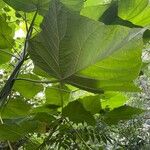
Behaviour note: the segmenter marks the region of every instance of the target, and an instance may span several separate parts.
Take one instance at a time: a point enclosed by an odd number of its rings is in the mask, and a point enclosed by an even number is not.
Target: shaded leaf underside
[[[69,11],[63,4],[56,1],[53,1],[48,13],[43,22],[41,26],[42,30],[37,36],[30,40],[29,52],[35,64],[48,73],[54,77],[62,80],[66,79],[69,83],[85,89],[91,91],[90,88],[97,89],[94,91],[102,91],[99,89],[108,90],[118,90],[135,91],[137,90],[132,82],[137,76],[139,72],[141,64],[142,35],[145,29],[132,29],[116,25],[107,26],[102,23],[92,20]],[[91,86],[86,83],[82,84],[82,81],[77,81],[77,75],[82,79],[82,77],[88,81],[88,79],[92,80],[95,85]]]

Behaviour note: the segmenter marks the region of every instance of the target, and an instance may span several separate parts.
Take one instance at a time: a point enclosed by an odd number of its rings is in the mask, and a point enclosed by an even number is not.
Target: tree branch
[[[0,93],[0,107],[3,107],[7,102],[7,98],[11,91],[15,81],[14,79],[17,78],[18,75],[21,67],[25,60],[28,46],[28,42],[32,34],[34,24],[38,11],[38,9],[35,13],[31,23],[25,39],[25,42],[23,52],[22,51],[21,57],[12,73],[4,86]]]

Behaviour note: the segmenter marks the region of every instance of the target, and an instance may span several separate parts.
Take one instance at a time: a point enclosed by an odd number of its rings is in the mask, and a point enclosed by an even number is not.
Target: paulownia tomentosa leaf
[[[124,20],[118,16],[118,2],[117,0],[115,1],[95,1],[87,0],[85,3],[84,7],[81,11],[81,15],[86,16],[92,19],[97,20],[104,23],[108,25],[120,25],[132,28],[139,27],[139,25],[136,25],[127,20]]]
[[[4,0],[4,2],[5,2],[16,10],[26,12],[33,12],[37,10],[38,10],[39,13],[43,15],[48,11],[49,5],[50,5],[52,0]],[[60,0],[64,5],[70,9],[71,9],[75,11],[80,11],[83,5],[84,1],[85,0]]]
[[[82,104],[78,101],[72,101],[74,102],[70,102],[66,107],[64,107],[62,112],[63,116],[67,117],[71,120],[69,121],[73,121],[75,123],[83,123],[85,122],[90,125],[95,125],[95,120],[93,116],[89,111],[85,110],[85,109]]]
[[[107,1],[93,0],[95,1],[91,0],[87,0],[84,4],[84,7],[81,11],[81,15],[86,16],[92,19],[97,20],[98,20],[109,7],[111,2],[111,0],[106,2]]]
[[[105,90],[126,91],[133,91],[137,90],[134,85],[133,80],[138,76],[141,65],[142,35],[145,29],[137,28],[133,29],[117,25],[104,25],[104,24],[79,15],[69,10],[61,3],[56,0],[53,1],[47,14],[41,26],[42,31],[40,33],[30,40],[28,50],[32,59],[36,65],[48,73],[52,76],[60,80],[64,80],[69,83],[76,86],[90,91],[101,92],[101,89]],[[87,84],[89,80],[91,84]]]
[[[46,88],[45,92],[46,96],[46,102],[47,106],[48,104],[50,105],[63,106],[67,103],[69,102],[70,94],[71,91],[65,86],[55,85],[57,86],[53,86]]]
[[[51,78],[48,73],[44,71],[37,66],[34,66],[33,72],[37,75],[45,78]]]
[[[127,20],[133,23],[134,24],[142,26],[145,26],[150,25],[150,14],[149,16],[150,12],[150,1],[148,0],[118,0],[118,13],[119,17],[120,17],[125,20]]]
[[[127,102],[127,98],[123,93],[117,92],[105,92],[105,93],[101,95],[101,101],[102,109],[106,109],[106,108],[111,110],[115,108],[121,107],[122,106]]]
[[[6,52],[9,52],[9,50],[0,49],[0,65],[5,63],[9,61],[11,58],[11,56]]]
[[[28,12],[32,12],[37,10],[37,8],[39,12],[42,13],[48,10],[49,6],[49,4],[51,0],[2,0],[5,2],[16,10],[21,11]]]
[[[94,95],[94,96],[92,95],[88,96],[78,99],[79,102],[81,102],[86,110],[91,112],[93,114],[100,113],[101,110],[104,109],[108,108],[110,110],[123,106],[127,100],[127,99],[123,93],[117,92],[105,92],[104,94],[98,95]]]
[[[79,100],[87,111],[91,112],[93,114],[99,113],[102,108],[101,107],[101,103],[100,96],[98,95],[94,95],[96,96],[87,96],[81,99],[79,99]]]
[[[23,122],[19,124],[12,123],[10,124],[1,124],[0,127],[0,140],[3,141],[5,140],[16,141],[21,138],[26,136],[27,134],[36,132],[39,126],[39,122],[35,121],[27,121]]]
[[[47,125],[51,124],[54,120],[56,121],[54,117],[48,113],[42,112],[44,113],[39,112],[35,113],[31,113],[30,116],[23,117],[21,114],[23,113],[24,114],[26,110],[24,109],[29,109],[27,105],[25,105],[21,106],[23,107],[19,109],[18,105],[23,103],[17,103],[20,101],[16,100],[18,101],[14,101],[13,105],[11,103],[11,106],[15,106],[14,107],[15,111],[10,111],[13,113],[7,112],[5,111],[9,111],[7,107],[4,111],[6,115],[2,114],[3,116],[3,120],[4,124],[1,124],[0,127],[0,139],[1,141],[6,140],[15,141],[21,138],[23,138],[30,133],[35,133],[33,132],[40,133],[45,133],[46,127]],[[18,115],[20,112],[20,118]],[[10,105],[8,106],[10,109]],[[16,116],[15,118],[15,114],[16,112]],[[24,108],[23,108],[24,106],[26,107]],[[24,110],[21,110],[22,109]]]
[[[42,113],[36,113],[34,117],[33,116],[33,121],[38,121],[43,122],[47,124],[51,124],[53,120],[54,122],[55,118],[51,115],[50,114],[45,112],[40,112]]]
[[[71,9],[71,10],[80,12],[81,8],[82,9],[84,2],[84,0],[60,0],[60,2],[64,4],[67,8]]]
[[[29,99],[32,98],[38,93],[43,90],[43,88],[42,84],[37,83],[29,81],[21,80],[17,80],[19,81],[16,81],[14,85],[14,89],[24,96],[24,97]],[[39,82],[40,78],[39,79],[36,75],[30,74],[22,74],[17,78],[27,79],[34,80],[38,80]]]
[[[0,15],[0,65],[5,63],[9,61],[10,60],[12,56],[8,53],[11,53],[10,50],[11,49],[14,42],[13,38],[14,34],[13,36],[13,31],[11,27],[9,26],[4,17]]]
[[[4,17],[0,15],[0,49],[5,49],[12,48],[13,42],[14,42],[13,38],[14,34],[13,36],[13,31],[11,27],[9,26]]]
[[[12,99],[14,100],[10,100],[6,106],[2,109],[1,113],[1,117],[4,119],[10,119],[22,117],[28,116],[30,112],[31,106],[31,105],[24,101],[20,99]]]
[[[116,108],[109,112],[103,117],[105,117],[104,120],[107,124],[111,125],[116,124],[120,121],[123,121],[128,120],[133,118],[133,116],[138,115],[145,112],[144,111],[144,110],[137,108],[136,108],[129,106],[125,106],[127,105]]]

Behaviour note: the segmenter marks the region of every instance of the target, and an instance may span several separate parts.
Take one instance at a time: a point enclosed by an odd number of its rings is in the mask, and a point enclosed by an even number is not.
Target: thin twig
[[[61,103],[62,111],[63,109],[64,103],[63,100],[64,102],[62,92],[61,90],[63,89],[63,84],[64,83],[60,82],[60,86],[59,91],[60,93]],[[61,113],[62,115],[62,112]]]
[[[32,21],[28,30],[25,41],[23,54],[23,58],[24,60],[26,56],[26,52],[28,47],[28,42],[32,34],[34,24],[38,11],[36,11]]]
[[[28,32],[29,31],[27,18],[26,13],[24,13],[24,19],[26,27],[26,32]]]

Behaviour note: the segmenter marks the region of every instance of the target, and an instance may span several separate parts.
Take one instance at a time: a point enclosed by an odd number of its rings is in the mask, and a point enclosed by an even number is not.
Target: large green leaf
[[[20,99],[13,99],[15,100],[10,100],[6,106],[2,109],[1,115],[3,119],[10,118],[8,119],[12,118],[16,118],[23,117],[29,115],[31,107],[31,106],[32,105],[28,104],[22,100]]]
[[[49,124],[51,124],[53,120],[54,122],[55,118],[51,115],[47,113],[38,113],[33,117],[33,121],[38,121],[43,122]]]
[[[14,34],[13,36],[13,30],[9,27],[7,22],[6,22],[4,17],[0,15],[0,49],[4,49],[11,48],[13,44],[13,40],[14,42],[13,38]]]
[[[69,100],[70,96],[70,90],[65,86],[61,87],[63,86],[58,85],[56,86],[48,87],[45,92],[46,96],[46,104],[49,104],[59,106],[65,105]]]
[[[78,100],[83,104],[83,105],[85,109],[93,114],[99,113],[101,109],[101,103],[100,96],[98,95],[94,96],[88,96]]]
[[[118,14],[122,19],[127,20],[137,25],[145,26],[150,25],[150,16],[149,18],[150,11],[150,4],[149,0],[119,0],[118,5]]]
[[[85,122],[89,124],[89,125],[93,125],[95,124],[95,120],[93,116],[89,111],[85,110],[85,109],[82,104],[78,101],[72,101],[74,102],[70,102],[63,110],[63,116],[67,117],[71,120],[69,121],[73,121],[75,123],[83,123]]]
[[[123,40],[127,40],[129,38],[131,41],[125,43],[120,47],[112,54],[100,61],[84,70],[80,72],[79,76],[82,78],[85,76],[88,78],[91,78],[99,81],[95,84],[100,87],[104,90],[117,91],[136,91],[137,89],[134,85],[132,81],[139,75],[141,64],[141,57],[142,51],[141,53],[142,45],[142,40],[138,39],[141,37],[137,37],[131,40],[130,37],[126,37],[128,38]],[[112,48],[110,48],[112,51],[114,44],[112,43],[111,42]],[[139,29],[135,29],[131,31],[133,31],[137,30],[137,34]],[[106,45],[108,45],[110,41],[109,42],[105,42]],[[119,36],[113,39],[115,39],[115,40],[120,37]],[[105,52],[108,53],[108,51]]]
[[[38,75],[45,78],[50,78],[49,74],[38,67],[36,66],[34,66],[33,72],[37,75]]]
[[[87,0],[84,5],[84,7],[81,11],[81,15],[88,17],[95,20],[98,20],[108,8],[110,4],[110,2],[107,2],[107,3],[102,0],[103,1],[96,0],[92,1],[94,0]]]
[[[41,26],[42,30],[37,36],[30,40],[29,47],[29,52],[31,57],[36,65],[52,76],[61,80],[65,79],[69,79],[69,83],[90,91],[90,85],[83,85],[76,79],[76,75],[74,78],[77,82],[72,81],[72,76],[78,74],[82,79],[82,77],[96,81],[95,85],[97,86],[97,91],[103,91],[100,89],[109,90],[117,90],[136,91],[132,82],[137,76],[139,72],[141,64],[141,56],[142,42],[141,38],[143,33],[146,29],[131,29],[126,27],[118,26],[114,25],[110,26],[105,25],[102,23],[92,20],[69,11],[66,7],[56,1],[53,1],[48,13],[43,22]]]
[[[32,98],[39,92],[43,90],[43,87],[40,83],[32,82],[33,79],[34,82],[34,80],[36,81],[40,81],[40,80],[36,75],[30,74],[23,74],[18,76],[20,77],[18,78],[24,79],[31,80],[31,81],[22,80],[18,80],[15,82],[14,89],[19,92],[25,97],[30,99],[31,98]]]
[[[70,9],[76,11],[80,11],[82,8],[84,1],[85,0],[60,0],[60,2],[61,2]]]
[[[11,49],[14,41],[13,38],[13,31],[10,26],[9,27],[7,22],[6,22],[4,17],[0,15],[0,64],[3,64],[7,62],[11,59],[12,56],[10,55],[11,51],[10,53],[10,47]]]
[[[2,1],[0,1],[0,9],[4,7],[5,5],[6,4]]]
[[[136,28],[139,27],[137,28],[141,27],[138,25],[136,25],[131,22],[127,20],[125,20],[119,17],[118,14],[118,1],[116,0],[117,1],[112,1],[109,5],[108,9],[105,11],[99,19],[99,21],[100,21],[108,25],[120,25],[132,28]]]
[[[27,12],[32,12],[37,10],[37,8],[39,12],[43,14],[45,14],[46,11],[47,13],[51,0],[4,0],[5,2],[16,10]],[[72,10],[76,11],[80,11],[83,5],[84,0],[60,0],[65,6]]]
[[[83,104],[83,105],[86,110],[91,112],[93,114],[99,113],[101,109],[109,108],[111,110],[115,108],[121,107],[122,106],[127,102],[127,98],[123,93],[115,92],[105,92],[105,93],[100,95],[96,95],[92,96],[94,95],[84,97],[84,98],[78,100]]]
[[[0,65],[5,63],[9,61],[10,61],[11,57],[8,53],[10,52],[8,50],[0,49]]]
[[[141,109],[128,106],[124,105],[126,106],[122,106],[118,108],[116,108],[113,110],[109,112],[105,115],[105,119],[104,120],[107,124],[112,125],[112,124],[116,124],[120,121],[123,121],[131,119],[136,115],[138,115],[144,112],[145,111]]]
[[[103,91],[100,87],[100,82],[97,80],[81,76],[73,75],[75,76],[72,76],[66,79],[68,80],[65,80],[66,82],[79,88],[85,90],[89,91],[93,93],[104,93],[104,89]]]
[[[127,102],[127,98],[123,93],[115,92],[106,92],[105,94],[101,95],[101,104],[103,109],[107,108],[112,109],[119,107],[120,107],[126,103]]]
[[[89,6],[82,9],[81,14],[82,15],[90,18],[96,20],[98,20],[106,10],[107,9],[109,5],[98,5],[96,6]]]
[[[0,139],[1,141],[6,140],[15,141],[25,136],[29,133],[34,133],[38,128],[38,122],[34,121],[35,122],[31,121],[26,122],[28,121],[24,122],[23,122],[18,125],[19,124],[1,124],[0,127]]]
[[[48,10],[49,6],[49,4],[51,0],[4,0],[4,2],[5,2],[16,10],[21,11],[28,12],[32,12],[37,10],[38,8],[38,11],[43,13],[44,12]]]

